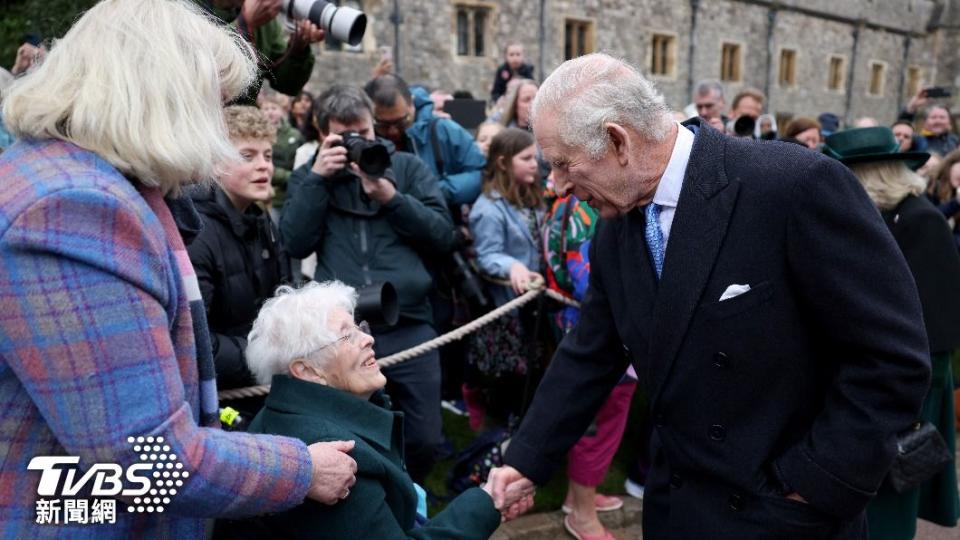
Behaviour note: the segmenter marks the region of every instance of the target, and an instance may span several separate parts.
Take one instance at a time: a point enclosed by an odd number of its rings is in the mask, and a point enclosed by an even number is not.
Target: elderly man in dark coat
[[[929,354],[917,290],[904,258],[863,188],[842,164],[798,146],[725,137],[695,119],[683,126],[673,121],[660,93],[632,67],[605,55],[590,55],[565,63],[543,84],[533,106],[535,133],[562,192],[573,193],[602,213],[591,251],[592,272],[578,327],[565,337],[505,458],[506,466],[491,473],[495,503],[506,510],[546,480],[588,424],[629,363],[633,363],[647,392],[655,428],[651,443],[653,464],[646,488],[643,514],[645,539],[866,538],[864,511],[893,462],[897,434],[916,421],[930,378]]]

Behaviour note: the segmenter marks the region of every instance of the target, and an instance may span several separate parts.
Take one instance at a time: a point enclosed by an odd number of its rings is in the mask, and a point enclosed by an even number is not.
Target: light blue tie
[[[665,250],[663,234],[660,225],[659,219],[661,207],[652,202],[646,206],[645,211],[646,222],[645,231],[645,238],[651,257],[658,281],[661,277],[665,256]]]

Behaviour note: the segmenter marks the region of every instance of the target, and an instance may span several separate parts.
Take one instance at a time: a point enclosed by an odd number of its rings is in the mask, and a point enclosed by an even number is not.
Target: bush
[[[23,35],[27,33],[39,34],[47,43],[52,39],[61,37],[81,14],[95,4],[97,0],[5,0],[0,8],[3,12],[3,16],[0,20],[0,66],[8,69],[12,68]]]

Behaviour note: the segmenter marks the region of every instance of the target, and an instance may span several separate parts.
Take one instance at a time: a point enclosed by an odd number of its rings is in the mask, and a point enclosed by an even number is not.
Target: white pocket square
[[[719,300],[721,302],[735,297],[743,294],[751,290],[749,285],[732,284],[724,291]]]

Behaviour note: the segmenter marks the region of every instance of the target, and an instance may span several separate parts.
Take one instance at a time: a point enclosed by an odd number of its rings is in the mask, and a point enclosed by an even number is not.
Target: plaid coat
[[[304,442],[288,438],[227,432],[198,425],[201,396],[193,321],[174,248],[183,249],[180,237],[164,232],[173,217],[162,203],[151,208],[147,199],[160,197],[156,190],[140,192],[113,167],[92,153],[62,141],[18,142],[0,157],[0,426],[0,536],[7,538],[46,537],[149,537],[200,538],[204,532],[204,518],[274,512],[302,503],[311,479],[311,461]],[[127,436],[163,436],[190,475],[162,514],[128,513],[126,503],[118,501],[116,525],[35,525],[38,473],[26,469],[32,457],[40,455],[79,455],[81,469],[93,463],[116,463],[124,467],[138,461]]]

